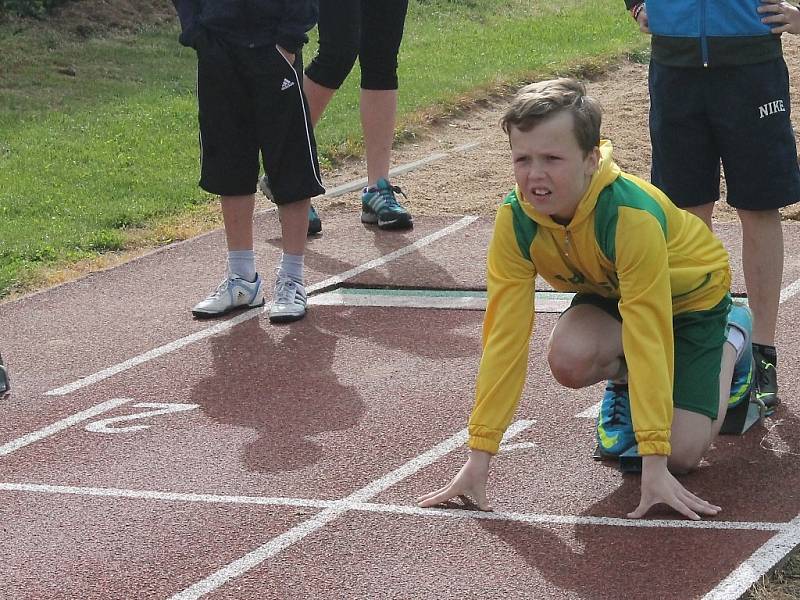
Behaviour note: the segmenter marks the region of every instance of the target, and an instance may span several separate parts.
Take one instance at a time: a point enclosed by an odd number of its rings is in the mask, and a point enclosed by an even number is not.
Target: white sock
[[[296,282],[302,284],[304,280],[304,255],[294,255],[283,253],[278,268],[278,272],[287,276]]]
[[[741,357],[744,350],[745,337],[743,332],[737,327],[733,326],[729,326],[728,331],[727,339],[726,341],[732,345],[736,351],[736,362]]]
[[[248,282],[252,282],[256,280],[255,257],[254,250],[243,250],[241,251],[229,251],[227,260],[228,264],[228,272],[232,275],[237,275]]]

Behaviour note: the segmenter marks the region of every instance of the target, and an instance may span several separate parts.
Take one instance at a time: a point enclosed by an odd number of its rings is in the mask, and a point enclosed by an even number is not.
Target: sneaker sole
[[[365,224],[377,224],[378,228],[385,230],[392,230],[409,229],[413,228],[413,220],[410,216],[406,217],[402,217],[389,221],[381,221],[376,214],[361,212],[361,222]]]
[[[314,221],[316,222],[309,221],[308,232],[307,230],[307,235],[315,235],[321,233],[322,227],[321,221]]]
[[[191,312],[193,316],[199,319],[210,319],[227,315],[233,312],[239,311],[243,311],[264,306],[265,300],[262,299],[261,303],[236,306],[221,312],[208,312],[192,310]]]
[[[279,315],[269,315],[269,319],[270,323],[288,323],[298,321],[302,319],[307,315],[307,310],[303,314],[299,315],[289,315],[285,314]]]

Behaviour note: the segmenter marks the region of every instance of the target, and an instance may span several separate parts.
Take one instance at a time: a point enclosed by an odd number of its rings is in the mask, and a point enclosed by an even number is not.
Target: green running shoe
[[[777,394],[778,390],[776,367],[777,358],[774,352],[763,352],[763,346],[753,348],[753,354],[755,362],[756,376],[755,375],[756,398],[766,406],[766,414],[771,415],[780,403],[780,399]]]
[[[601,404],[597,422],[596,433],[598,448],[600,455],[618,457],[636,444],[635,434],[633,430],[628,387],[628,383],[620,384],[608,381]]]
[[[382,230],[409,229],[413,227],[413,220],[410,214],[397,200],[395,194],[405,195],[399,187],[391,185],[388,180],[382,178],[372,187],[364,188],[362,195],[362,204],[361,223],[376,224]]]
[[[744,337],[744,345],[742,354],[735,364],[731,384],[728,407],[738,406],[741,402],[750,400],[754,382],[754,373],[753,354],[751,341],[752,329],[752,314],[749,308],[742,304],[732,303],[728,315],[728,327],[735,327],[741,331]]]

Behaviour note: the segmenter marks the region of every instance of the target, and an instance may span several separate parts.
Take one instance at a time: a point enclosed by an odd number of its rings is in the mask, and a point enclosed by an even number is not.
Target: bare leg
[[[782,280],[784,257],[783,236],[779,210],[759,211],[738,210],[743,232],[742,252],[744,277],[750,306],[753,313],[753,343],[774,346],[775,332]]]
[[[735,347],[726,342],[723,347],[723,354],[721,364],[719,383],[719,402],[717,419],[712,421],[709,417],[683,409],[678,408],[674,409],[671,438],[672,453],[668,461],[668,467],[672,473],[685,473],[696,468],[719,432],[727,411],[731,383],[736,357]]]
[[[307,77],[304,77],[304,92],[309,105],[310,117],[314,126],[316,126],[321,116],[329,103],[335,94],[337,90],[325,87],[313,81]]]
[[[308,224],[308,213],[311,199],[308,199],[279,206],[279,211],[282,233],[282,238],[283,250],[286,254],[297,255],[304,255]]]
[[[715,202],[705,204],[684,209],[697,216],[706,223],[709,229],[713,230],[712,221],[712,217]]]
[[[253,250],[253,219],[255,202],[253,194],[243,196],[221,196],[221,203],[228,251]]]
[[[554,377],[558,382],[567,387],[576,389],[609,379],[614,379],[625,373],[621,334],[621,323],[604,311],[595,306],[586,304],[573,307],[561,316],[551,334],[549,344],[548,360]]]
[[[368,90],[362,89],[360,99],[360,111],[367,163],[369,185],[373,185],[381,178],[388,178],[396,118],[397,100],[398,90]]]

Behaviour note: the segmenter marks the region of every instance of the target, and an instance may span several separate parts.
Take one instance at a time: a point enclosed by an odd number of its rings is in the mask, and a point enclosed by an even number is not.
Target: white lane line
[[[35,493],[135,499],[177,502],[279,506],[294,507],[327,508],[336,505],[337,501],[320,500],[280,497],[270,497],[167,492],[154,490],[139,490],[115,488],[86,487],[23,483],[0,483],[0,490]]]
[[[599,415],[601,404],[601,402],[597,402],[597,403],[593,405],[581,412],[574,416],[578,418],[589,418],[596,419]]]
[[[188,345],[228,330],[243,322],[258,316],[265,309],[257,308],[245,312],[233,318],[217,323],[212,326],[151,350],[63,386],[47,391],[46,395],[61,396],[89,386],[132,368],[183,348]],[[336,285],[356,275],[389,262],[413,252],[471,224],[480,217],[467,216],[451,225],[422,238],[409,245],[306,288],[308,293]]]
[[[348,511],[347,503],[364,502],[370,499],[434,462],[464,444],[468,438],[468,433],[465,429],[386,475],[344,498],[340,506],[327,508],[312,518],[296,526],[235,561],[223,567],[208,577],[171,597],[170,600],[194,600],[218,588],[230,580],[240,576],[266,560],[318,530]],[[510,426],[504,439],[510,439],[532,424],[532,421],[518,421]]]
[[[537,524],[596,526],[638,528],[767,531],[779,532],[783,535],[791,530],[797,535],[799,529],[794,523],[768,522],[754,522],[672,519],[641,520],[611,517],[566,515],[536,513],[532,514],[501,511],[487,513],[471,510],[432,508],[419,508],[413,505],[395,505],[348,499],[340,500],[320,500],[299,498],[181,493],[150,490],[65,486],[23,483],[0,483],[0,491],[113,498],[120,498],[175,502],[264,506],[296,507],[382,513],[423,517],[492,520]]]
[[[409,245],[370,261],[318,283],[306,287],[307,294],[335,286],[359,274],[384,265],[392,261],[414,252],[475,222],[480,217],[474,216],[465,216],[458,221],[419,240]]]
[[[779,303],[783,303],[800,292],[800,278],[788,286],[781,291]]]
[[[15,439],[0,446],[0,456],[8,455],[19,449],[62,431],[76,424],[90,419],[105,412],[109,411],[131,401],[131,399],[121,399],[112,399],[58,421],[48,426]]]
[[[390,176],[400,175],[418,168],[432,162],[446,158],[454,154],[465,152],[481,145],[483,142],[478,141],[465,144],[454,148],[447,152],[441,152],[432,154],[422,159],[401,165],[394,168],[389,171]],[[331,198],[339,196],[352,191],[360,190],[368,184],[367,178],[362,178],[333,188],[326,193],[324,197]]]
[[[778,534],[774,536],[756,551],[710,592],[704,596],[702,600],[727,600],[740,597],[763,576],[783,560],[800,545],[800,517],[797,517]]]
[[[536,524],[624,527],[628,528],[657,529],[669,528],[674,529],[735,530],[760,531],[774,531],[783,532],[791,524],[776,522],[747,522],[702,520],[698,521],[675,519],[629,519],[625,518],[546,514],[530,514],[500,511],[484,512],[473,510],[430,508],[423,509],[412,505],[393,505],[362,502],[352,504],[349,509],[370,512],[382,512],[414,516],[506,521]]]

